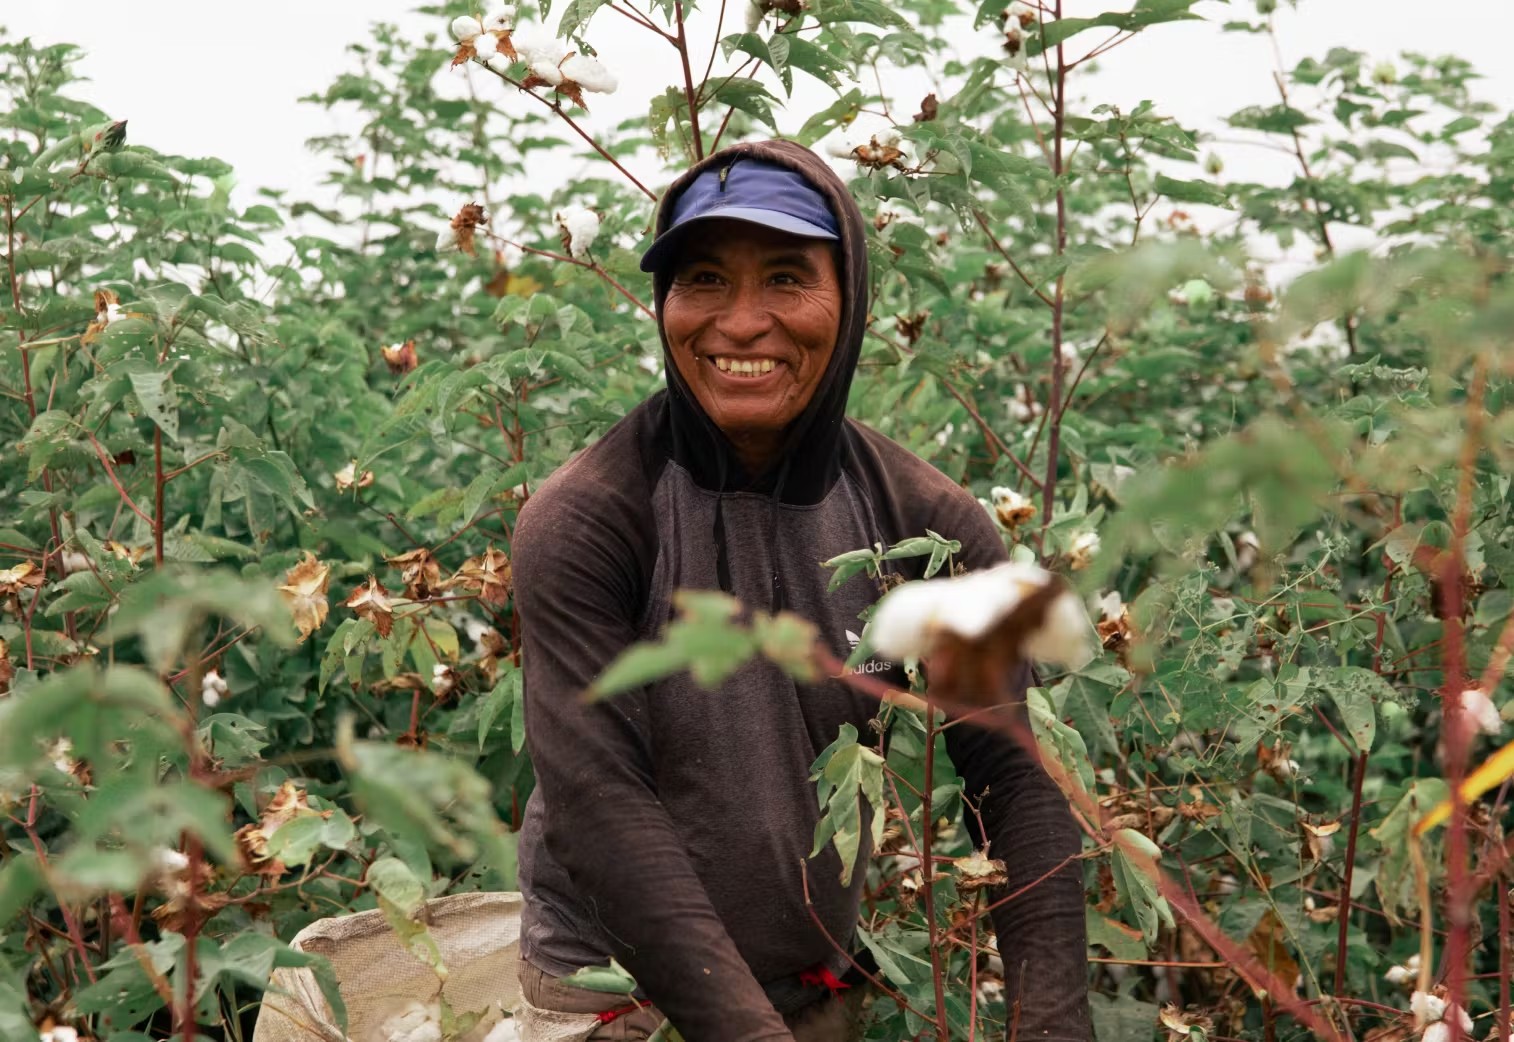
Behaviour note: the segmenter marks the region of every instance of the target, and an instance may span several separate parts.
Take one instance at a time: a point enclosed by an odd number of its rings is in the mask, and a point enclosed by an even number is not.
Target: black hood
[[[725,166],[737,157],[754,158],[790,168],[810,182],[827,200],[840,228],[840,280],[842,307],[837,341],[828,366],[807,407],[785,433],[779,457],[763,474],[747,474],[729,441],[708,416],[674,365],[661,317],[670,279],[666,270],[654,275],[655,305],[663,344],[674,460],[687,469],[700,486],[716,491],[755,491],[775,494],[786,503],[811,504],[822,499],[840,473],[845,409],[867,323],[869,281],[864,218],[846,186],[826,162],[809,149],[788,140],[742,142],[712,154],[680,176],[662,196],[655,229],[658,236],[668,228],[677,198],[704,171]]]

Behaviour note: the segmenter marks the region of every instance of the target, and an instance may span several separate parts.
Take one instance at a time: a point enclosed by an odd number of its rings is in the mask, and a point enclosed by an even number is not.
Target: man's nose
[[[750,343],[765,335],[773,326],[774,318],[763,296],[761,284],[744,281],[737,285],[734,291],[727,299],[716,321],[716,330],[727,340],[734,344]]]

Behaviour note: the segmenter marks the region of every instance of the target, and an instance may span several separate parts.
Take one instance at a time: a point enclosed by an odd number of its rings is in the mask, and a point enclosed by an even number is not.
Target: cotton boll
[[[1477,687],[1461,692],[1461,708],[1481,733],[1495,735],[1501,732],[1503,723],[1498,709],[1484,692]]]
[[[1065,591],[1050,604],[1043,625],[1031,634],[1024,645],[1026,655],[1036,661],[1059,665],[1070,670],[1078,670],[1087,665],[1095,656],[1098,643],[1082,605],[1073,593]]]
[[[1100,598],[1097,603],[1102,619],[1112,621],[1119,619],[1125,610],[1121,595],[1117,589]]]
[[[442,1031],[439,1019],[431,1008],[419,1002],[412,1000],[403,1011],[389,1018],[380,1029],[380,1038],[385,1042],[442,1042]]]
[[[540,76],[540,72],[536,68],[539,62],[555,67],[566,55],[565,45],[546,26],[536,22],[528,22],[520,25],[512,34],[512,42],[519,56]]]
[[[513,28],[517,9],[515,5],[504,5],[495,9],[484,18],[483,26],[485,30],[493,32],[508,31]]]
[[[857,144],[848,134],[838,132],[828,137],[823,146],[826,154],[835,158],[844,159],[853,159]]]
[[[473,40],[483,32],[483,28],[479,20],[475,17],[467,15],[459,16],[453,20],[450,27],[454,38],[463,43]]]
[[[991,489],[995,516],[1005,528],[1013,531],[1021,524],[1033,518],[1036,512],[1035,505],[1029,498],[1010,488],[1001,486]]]
[[[895,588],[881,602],[871,624],[870,637],[876,651],[895,660],[918,659],[924,657],[932,642],[932,630],[940,597],[930,582],[915,582]]]
[[[496,53],[489,57],[485,63],[488,68],[502,76],[508,75],[512,64],[511,60],[502,53]]]
[[[758,0],[748,0],[745,12],[745,26],[747,32],[755,32],[765,16],[767,11]]]
[[[1415,1017],[1418,1024],[1430,1024],[1441,1020],[1444,1014],[1446,1004],[1444,999],[1434,994],[1421,991],[1416,991],[1411,995],[1410,1008]]]
[[[561,70],[564,77],[577,83],[584,89],[595,93],[608,94],[614,93],[618,87],[618,81],[615,75],[596,58],[583,55],[575,55],[562,63]]]
[[[1259,540],[1255,533],[1249,530],[1242,533],[1235,539],[1236,564],[1239,571],[1249,571],[1257,561],[1260,547]]]
[[[476,57],[486,61],[498,53],[498,38],[492,33],[482,33],[473,39],[473,44]]]
[[[879,653],[895,659],[919,659],[927,655],[944,633],[970,643],[990,638],[993,630],[1029,596],[1060,580],[1034,564],[1009,563],[959,577],[907,583],[890,592],[880,604],[870,627],[872,642]],[[1040,626],[1025,636],[1020,651],[1029,658],[1077,669],[1089,662],[1098,646],[1086,613],[1075,595],[1065,590],[1051,600]]]
[[[228,692],[228,685],[216,670],[208,670],[202,680],[202,703],[207,707],[212,708],[216,707]]]
[[[520,1036],[518,1028],[513,1018],[505,1018],[497,1023],[484,1038],[482,1042],[519,1042]]]
[[[531,74],[543,81],[548,85],[555,87],[563,83],[565,77],[554,61],[537,61],[530,64]]]
[[[556,220],[566,238],[570,255],[577,260],[584,259],[597,236],[600,228],[600,219],[598,214],[582,206],[574,205],[559,210],[556,215]]]
[[[189,867],[189,858],[183,853],[177,850],[169,848],[158,848],[153,851],[152,857],[154,868],[165,874],[172,874],[184,871]]]
[[[438,234],[435,248],[436,252],[441,253],[460,251],[461,245],[454,229],[448,227],[441,230]]]

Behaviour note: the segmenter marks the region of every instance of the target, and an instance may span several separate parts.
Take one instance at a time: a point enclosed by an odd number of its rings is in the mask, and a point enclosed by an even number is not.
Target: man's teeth
[[[729,372],[741,375],[758,375],[770,372],[774,369],[776,362],[772,359],[759,359],[747,360],[716,356],[714,360],[718,368],[724,372]]]

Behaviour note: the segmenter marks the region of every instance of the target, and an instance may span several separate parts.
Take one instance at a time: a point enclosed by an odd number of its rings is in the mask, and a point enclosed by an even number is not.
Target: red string
[[[849,984],[838,979],[829,968],[821,964],[814,968],[801,971],[799,975],[800,984],[824,986],[833,994],[837,994],[841,991],[850,988]]]
[[[634,1013],[640,1009],[651,1005],[651,1000],[643,1000],[627,1006],[604,1011],[596,1014],[596,1021],[602,1024],[608,1024],[626,1015]]]

